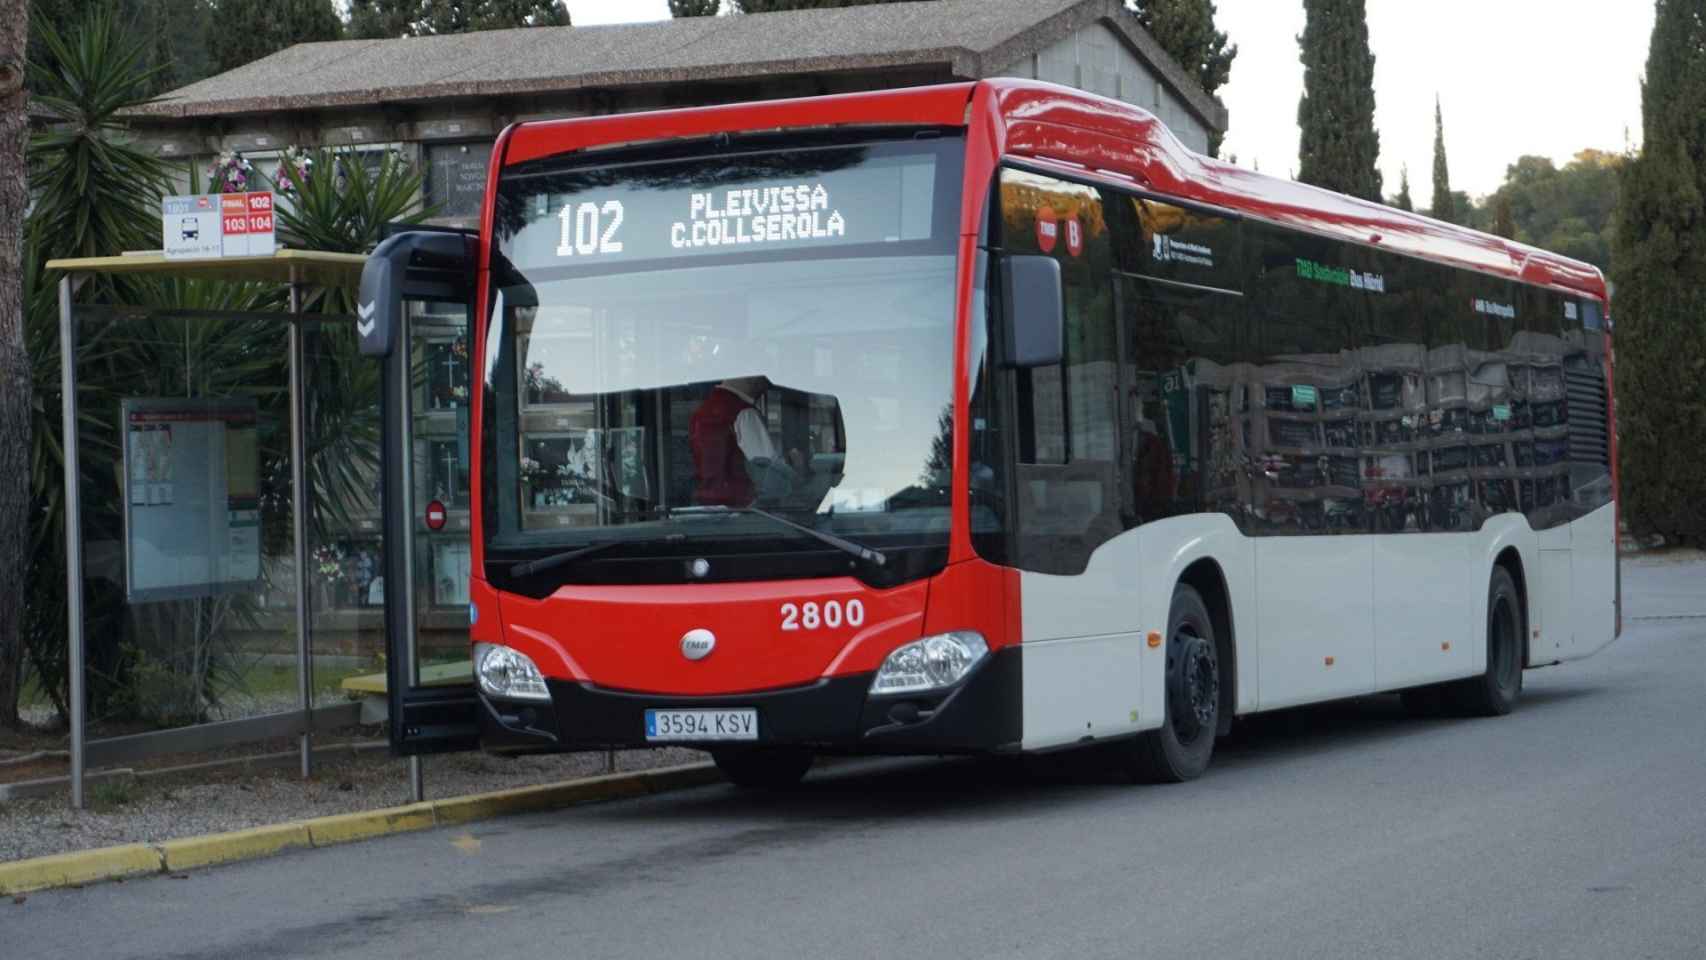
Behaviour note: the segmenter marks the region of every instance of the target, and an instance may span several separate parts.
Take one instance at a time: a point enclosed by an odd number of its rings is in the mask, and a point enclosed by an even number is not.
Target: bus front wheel
[[[1212,755],[1219,722],[1221,674],[1213,622],[1200,594],[1188,584],[1176,585],[1169,614],[1165,666],[1165,719],[1161,728],[1140,735],[1129,753],[1132,772],[1139,781],[1157,783],[1180,782],[1196,778],[1207,769]]]
[[[712,751],[713,761],[725,778],[738,787],[749,789],[782,789],[796,785],[801,781],[813,763],[813,756],[810,751],[796,748],[771,747],[767,748],[721,749]]]

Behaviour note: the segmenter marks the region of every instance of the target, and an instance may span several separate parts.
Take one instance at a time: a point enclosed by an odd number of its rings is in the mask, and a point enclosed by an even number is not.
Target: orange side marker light
[[[1324,658],[1326,667],[1327,665],[1329,667],[1335,664],[1335,658],[1332,656],[1328,656]]]
[[[1153,649],[1161,647],[1162,637],[1160,631],[1149,631],[1147,635],[1147,646]]]

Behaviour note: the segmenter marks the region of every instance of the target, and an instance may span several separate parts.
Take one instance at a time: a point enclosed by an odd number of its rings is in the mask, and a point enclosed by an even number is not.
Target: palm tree
[[[36,203],[26,226],[25,278],[26,330],[34,385],[30,552],[24,624],[30,672],[63,718],[67,713],[63,472],[68,461],[80,469],[85,542],[122,540],[122,450],[117,412],[121,398],[143,396],[245,397],[254,401],[259,414],[263,556],[291,552],[287,326],[264,315],[235,320],[232,315],[281,308],[284,297],[277,287],[198,280],[164,280],[106,275],[78,295],[82,305],[132,304],[172,311],[90,311],[80,325],[77,345],[80,449],[68,458],[61,445],[57,281],[42,266],[52,258],[104,255],[159,246],[158,198],[171,188],[166,165],[125,142],[123,110],[147,101],[155,72],[146,66],[146,41],[127,39],[108,11],[98,7],[70,34],[40,30],[50,60],[31,65],[38,104],[54,121],[31,141],[28,173]],[[199,720],[242,680],[245,654],[231,638],[259,612],[252,596],[127,605],[120,574],[85,578],[88,701],[91,718],[137,718],[165,724]],[[349,325],[329,319],[305,322],[310,353],[308,475],[316,539],[347,521],[348,507],[365,497],[377,466],[378,366],[361,360]],[[363,253],[375,245],[384,222],[421,220],[419,171],[388,153],[370,167],[354,155],[322,151],[314,156],[322,176],[291,184],[296,196],[279,210],[280,234],[289,245]],[[311,311],[348,315],[353,307],[337,291],[308,305]]]

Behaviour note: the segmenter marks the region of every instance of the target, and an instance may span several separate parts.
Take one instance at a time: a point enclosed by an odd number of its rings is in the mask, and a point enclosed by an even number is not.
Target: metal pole
[[[305,362],[301,318],[297,315],[302,299],[294,265],[291,270],[289,292],[289,377],[294,555],[298,586],[295,602],[295,617],[299,682],[298,694],[303,726],[299,739],[301,776],[306,779],[312,775],[312,726],[309,585],[308,547],[308,496],[306,466],[304,366]]]
[[[399,546],[408,575],[407,582],[400,584],[404,626],[403,662],[401,674],[407,687],[419,685],[418,642],[416,607],[417,569],[415,551],[415,518],[416,514],[414,449],[412,331],[408,310],[405,306],[400,312],[393,356],[387,359],[400,373],[394,380],[397,401],[401,411],[397,453],[401,476],[399,506],[403,520],[397,527],[403,533],[403,541]],[[409,766],[411,801],[424,801],[424,765],[419,755],[411,755]],[[399,724],[403,717],[393,716],[390,722]]]
[[[70,715],[71,805],[78,810],[84,807],[84,770],[85,678],[83,570],[81,534],[79,455],[76,408],[77,404],[75,360],[76,348],[76,329],[72,309],[72,276],[61,277],[59,286],[64,482],[64,525],[66,542],[68,657]]]

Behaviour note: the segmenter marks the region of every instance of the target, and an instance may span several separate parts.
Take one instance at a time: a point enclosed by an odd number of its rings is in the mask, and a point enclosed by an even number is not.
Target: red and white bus
[[[1235,716],[1382,691],[1489,715],[1510,711],[1528,669],[1592,654],[1619,633],[1611,352],[1605,282],[1594,267],[1512,242],[1241,168],[1187,151],[1153,116],[1131,105],[1033,81],[990,82],[513,125],[496,141],[481,228],[469,238],[404,233],[378,250],[363,281],[363,332],[384,354],[407,274],[466,268],[474,289],[470,626],[477,691],[404,706],[396,727],[404,751],[436,750],[455,736],[501,752],[698,745],[739,784],[783,784],[803,776],[815,754],[933,754],[1046,751],[1095,743],[1150,780],[1197,777]]]

